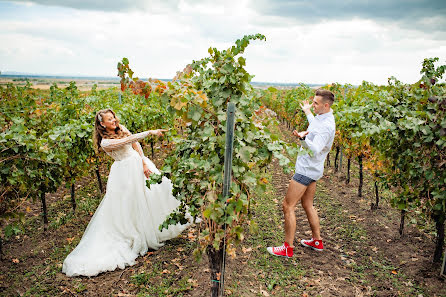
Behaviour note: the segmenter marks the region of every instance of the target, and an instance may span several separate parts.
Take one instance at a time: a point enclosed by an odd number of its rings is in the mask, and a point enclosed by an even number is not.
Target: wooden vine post
[[[446,249],[443,256],[443,262],[440,274],[441,275],[445,277],[446,277],[445,268],[446,270]]]
[[[232,164],[233,150],[234,130],[235,108],[235,104],[229,101],[227,111],[226,136],[225,152],[224,161],[224,176],[223,191],[223,195],[227,200],[230,194],[229,191],[231,183]],[[220,288],[221,296],[225,295],[224,294],[224,285],[225,263],[226,254],[225,249],[225,241],[224,239],[222,265],[221,269]],[[225,238],[226,236],[226,225],[225,227]],[[212,295],[214,297],[214,291]],[[214,286],[214,283],[211,284]]]
[[[359,182],[358,193],[358,197],[362,197],[363,181],[363,156],[361,153],[358,157],[359,169]]]

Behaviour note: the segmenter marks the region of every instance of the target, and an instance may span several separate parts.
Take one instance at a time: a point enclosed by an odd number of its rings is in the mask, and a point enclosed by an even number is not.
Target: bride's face
[[[117,126],[116,123],[116,119],[112,113],[109,112],[102,115],[102,120],[101,125],[105,127],[106,129],[106,130],[110,131],[110,132],[115,130]]]

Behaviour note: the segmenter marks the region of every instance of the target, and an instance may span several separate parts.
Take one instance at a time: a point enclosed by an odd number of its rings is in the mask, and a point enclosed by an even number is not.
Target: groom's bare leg
[[[313,205],[313,203],[316,187],[316,182],[312,182],[307,188],[305,192],[302,197],[301,203],[306,213],[310,227],[312,231],[312,235],[313,239],[320,240],[322,239],[320,233],[320,225],[318,215]]]
[[[283,202],[283,210],[285,222],[285,240],[291,247],[295,246],[293,244],[296,229],[295,207],[305,192],[308,187],[299,183],[294,180],[291,180],[288,188],[287,193]]]

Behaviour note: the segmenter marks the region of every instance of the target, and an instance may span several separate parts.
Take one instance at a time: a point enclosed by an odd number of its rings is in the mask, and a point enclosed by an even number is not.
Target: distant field
[[[112,87],[117,87],[120,85],[119,80],[100,80],[94,79],[82,78],[48,77],[29,77],[29,78],[21,76],[16,77],[8,76],[0,76],[0,86],[4,86],[11,83],[15,85],[25,85],[27,80],[31,83],[33,88],[40,89],[48,89],[55,83],[61,88],[68,86],[71,81],[75,81],[77,86],[81,91],[85,91],[90,90],[96,83],[98,89],[106,89]]]
[[[30,76],[20,75],[16,76],[8,75],[0,75],[0,86],[4,86],[10,83],[17,85],[25,85],[27,80],[29,80],[33,88],[47,90],[55,83],[61,88],[68,86],[71,81],[75,81],[78,88],[82,91],[92,90],[91,89],[95,83],[98,89],[106,89],[112,87],[119,87],[120,85],[119,79],[107,78],[70,77],[58,77],[38,76],[34,75]],[[251,82],[254,88],[265,89],[271,86],[280,89],[292,89],[300,85],[296,83],[281,83],[259,82]],[[322,86],[324,84],[305,84],[312,88],[316,89]],[[160,79],[163,81],[170,81],[166,79]],[[140,78],[143,80],[148,80],[145,78]]]

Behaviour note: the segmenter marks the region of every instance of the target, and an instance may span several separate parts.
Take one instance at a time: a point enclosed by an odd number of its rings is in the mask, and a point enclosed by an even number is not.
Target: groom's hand
[[[310,131],[305,131],[299,132],[296,130],[294,130],[293,133],[293,135],[299,137],[299,139],[305,139],[305,137],[309,132]]]
[[[304,100],[300,105],[305,114],[311,113],[311,105],[308,100]]]

